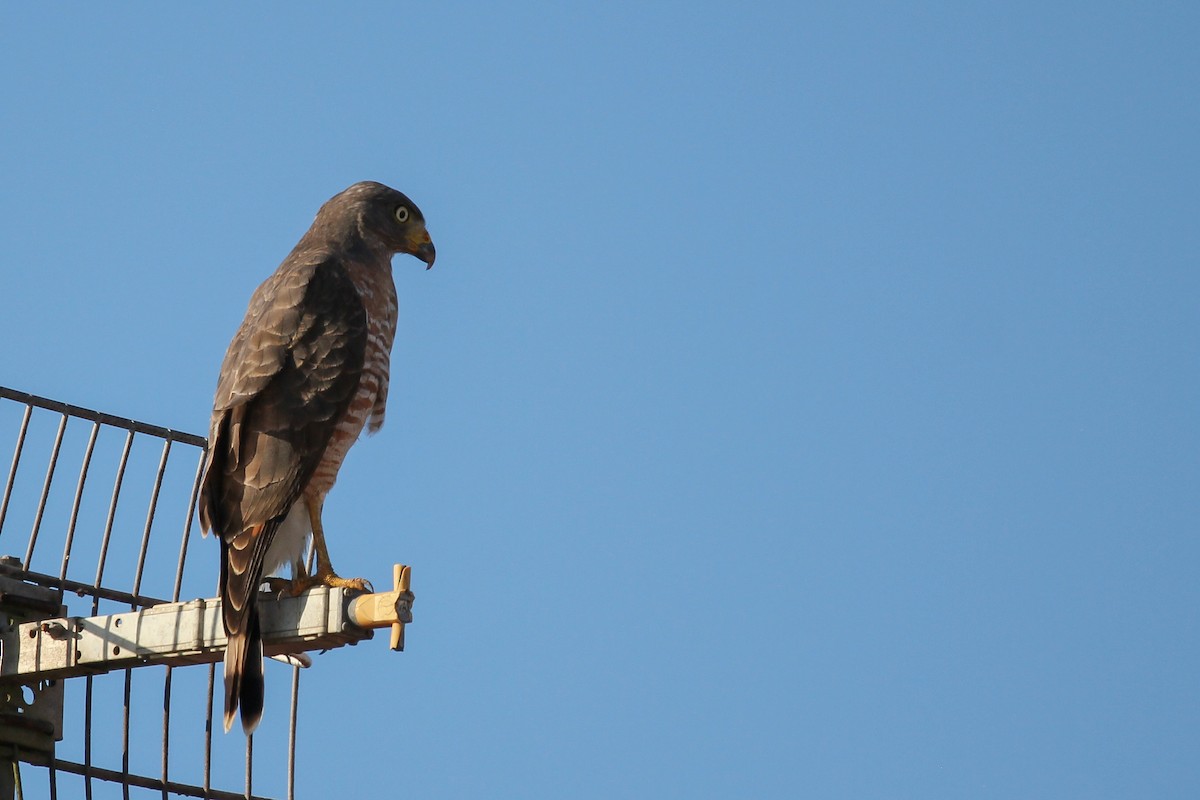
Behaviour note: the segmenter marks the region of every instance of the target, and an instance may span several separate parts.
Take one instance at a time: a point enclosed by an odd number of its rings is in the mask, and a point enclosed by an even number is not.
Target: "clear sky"
[[[209,4],[8,4],[0,17],[1,384],[187,431],[204,432],[220,359],[254,289],[291,249],[323,201],[355,180],[376,179],[406,192],[424,210],[440,256],[432,272],[407,256],[394,261],[401,306],[388,425],[352,452],[325,510],[335,568],[384,583],[393,560],[413,564],[416,620],[402,656],[376,641],[321,656],[302,684],[300,796],[423,797],[1195,798],[1200,795],[1198,306],[1200,302],[1200,11],[1191,3],[513,3]],[[286,695],[269,697],[264,732],[284,724]],[[217,574],[216,546],[206,540],[195,551]],[[283,692],[287,670],[268,668],[274,692]],[[219,783],[238,785],[236,762]]]

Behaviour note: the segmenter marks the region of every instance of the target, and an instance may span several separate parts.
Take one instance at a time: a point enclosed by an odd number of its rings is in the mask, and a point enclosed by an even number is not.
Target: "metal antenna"
[[[293,663],[289,711],[270,713],[253,738],[213,733],[215,666],[226,646],[219,599],[208,597],[218,568],[212,555],[188,559],[206,442],[204,437],[143,423],[0,387],[0,448],[11,430],[13,455],[0,498],[0,553],[22,553],[0,557],[0,800],[24,797],[21,764],[36,766],[37,783],[48,785],[49,797],[91,797],[104,786],[118,787],[124,799],[135,787],[163,797],[266,800],[268,795],[294,800],[300,668]],[[409,567],[394,565],[392,590],[372,595],[319,586],[297,597],[277,598],[265,593],[258,600],[266,655],[280,657],[334,648],[372,638],[372,628],[391,627],[391,648],[403,650],[405,624],[412,621]],[[270,773],[277,760],[255,766],[254,749],[267,753],[287,748],[286,770]],[[214,770],[223,775],[245,774],[244,787],[224,789],[213,787]],[[67,463],[79,465],[74,485],[62,474]],[[64,703],[64,684],[80,683],[70,694],[77,703]],[[204,663],[208,670],[179,669]]]

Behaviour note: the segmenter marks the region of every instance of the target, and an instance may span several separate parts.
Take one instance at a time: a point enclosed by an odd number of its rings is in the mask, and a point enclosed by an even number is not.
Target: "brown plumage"
[[[225,730],[229,729],[240,705],[244,730],[251,734],[261,718],[263,703],[262,647],[255,601],[262,579],[286,563],[296,565],[311,528],[317,557],[316,571],[310,576],[294,571],[290,589],[296,594],[318,583],[363,589],[365,580],[339,578],[330,566],[319,511],[348,450],[368,422],[373,432],[383,423],[389,376],[389,356],[396,325],[396,298],[390,262],[395,253],[411,253],[432,266],[436,255],[420,210],[402,194],[379,183],[361,181],[324,203],[311,227],[281,265],[253,294],[246,316],[224,357],[215,397],[199,505],[202,527],[220,536],[222,556],[220,580],[224,627],[229,641],[225,657]]]

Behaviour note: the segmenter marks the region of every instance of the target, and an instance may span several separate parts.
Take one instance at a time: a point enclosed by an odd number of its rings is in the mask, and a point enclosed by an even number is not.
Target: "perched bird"
[[[321,522],[321,508],[346,454],[365,426],[373,433],[383,424],[388,390],[390,353],[397,324],[397,300],[390,264],[394,254],[408,252],[432,267],[436,254],[420,210],[402,193],[376,182],[359,182],[336,195],[321,207],[311,227],[274,273],[252,295],[247,312],[224,357],[216,390],[198,508],[203,530],[216,532],[221,544],[220,592],[228,644],[224,660],[224,727],[228,731],[240,705],[243,728],[249,735],[261,720],[264,698],[262,643],[255,599],[264,578],[291,563],[294,579],[276,586],[297,594],[315,585],[364,589],[366,581],[337,577],[330,563]],[[316,571],[310,576],[303,567],[303,551],[311,530],[316,557]]]

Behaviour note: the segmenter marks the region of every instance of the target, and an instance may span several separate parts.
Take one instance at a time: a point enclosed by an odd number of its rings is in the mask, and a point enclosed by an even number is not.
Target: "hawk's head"
[[[391,252],[412,254],[427,264],[427,270],[435,262],[436,252],[426,227],[423,215],[417,206],[402,193],[383,184],[364,180],[349,187],[325,203],[318,213],[314,228],[325,222],[334,228],[349,224],[354,226],[364,241],[381,244]]]

